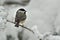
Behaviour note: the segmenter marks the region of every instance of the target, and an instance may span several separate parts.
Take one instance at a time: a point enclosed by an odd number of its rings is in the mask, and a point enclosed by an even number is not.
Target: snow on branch
[[[36,25],[31,28],[33,31],[35,36],[40,40],[42,40],[43,36],[39,31]]]

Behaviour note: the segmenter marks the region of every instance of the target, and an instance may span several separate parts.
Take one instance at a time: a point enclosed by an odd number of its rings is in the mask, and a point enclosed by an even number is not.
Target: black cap
[[[26,10],[22,8],[18,10],[25,11],[26,11]]]

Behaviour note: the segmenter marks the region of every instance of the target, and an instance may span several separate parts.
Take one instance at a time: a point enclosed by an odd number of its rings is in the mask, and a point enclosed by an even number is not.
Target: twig
[[[34,32],[30,29],[24,26],[20,25],[18,26],[22,26],[20,27],[24,28],[30,31],[34,34]],[[17,23],[7,20],[7,22],[11,22],[11,23],[15,24]]]

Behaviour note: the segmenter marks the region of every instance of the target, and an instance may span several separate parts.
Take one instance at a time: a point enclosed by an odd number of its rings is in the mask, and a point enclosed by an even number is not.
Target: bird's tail
[[[19,23],[18,23],[14,25],[16,26],[14,27],[19,27]]]

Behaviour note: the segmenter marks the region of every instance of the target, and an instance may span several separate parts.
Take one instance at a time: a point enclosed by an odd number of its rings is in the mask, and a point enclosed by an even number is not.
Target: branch
[[[20,27],[24,28],[30,31],[34,34],[34,32],[30,29],[24,26],[20,25],[18,26],[22,26]],[[17,23],[7,20],[7,22],[11,22],[11,23],[15,24]]]

